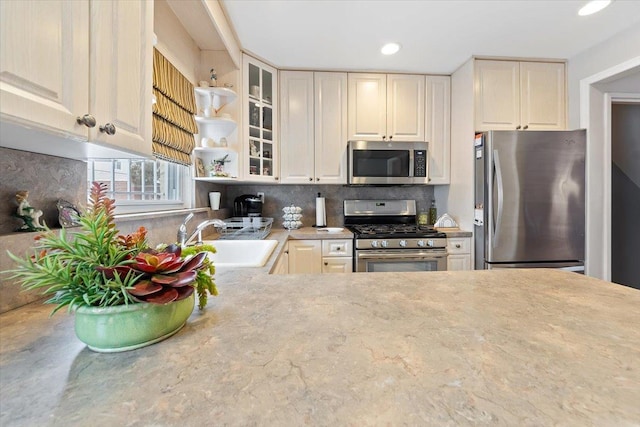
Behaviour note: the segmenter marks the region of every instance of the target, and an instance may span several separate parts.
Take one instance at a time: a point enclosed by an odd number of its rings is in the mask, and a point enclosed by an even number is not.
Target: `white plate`
[[[342,227],[325,227],[323,228],[318,228],[317,232],[339,233],[338,232],[344,231]]]

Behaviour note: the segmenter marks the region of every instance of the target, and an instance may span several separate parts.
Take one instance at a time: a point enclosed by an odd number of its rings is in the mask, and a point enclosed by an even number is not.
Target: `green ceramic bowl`
[[[92,350],[98,352],[118,352],[132,350],[158,342],[171,336],[180,330],[185,324],[193,310],[195,298],[195,293],[186,299],[166,304],[159,304],[141,303],[110,307],[78,307],[75,311],[75,329],[77,337]]]

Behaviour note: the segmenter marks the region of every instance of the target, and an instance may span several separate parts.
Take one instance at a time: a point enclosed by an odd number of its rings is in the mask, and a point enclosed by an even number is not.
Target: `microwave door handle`
[[[498,242],[499,234],[503,212],[504,196],[503,182],[499,154],[498,150],[493,150],[493,159],[495,171],[495,175],[497,191],[497,209],[496,220],[494,221],[493,234],[493,247],[497,246]]]

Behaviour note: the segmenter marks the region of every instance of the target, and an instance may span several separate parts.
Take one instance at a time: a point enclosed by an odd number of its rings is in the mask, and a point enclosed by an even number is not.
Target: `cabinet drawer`
[[[334,240],[322,240],[322,256],[342,257],[340,256],[348,257],[352,257],[352,240],[341,240],[338,239]]]
[[[463,254],[470,253],[470,238],[447,238],[447,250],[449,254]]]

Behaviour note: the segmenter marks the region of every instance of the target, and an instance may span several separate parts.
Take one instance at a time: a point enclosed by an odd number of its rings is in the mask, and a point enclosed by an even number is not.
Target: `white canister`
[[[209,192],[209,197],[210,205],[212,210],[218,210],[220,209],[220,205],[221,193],[219,192]]]

